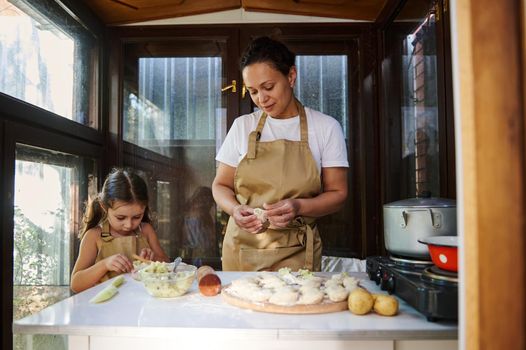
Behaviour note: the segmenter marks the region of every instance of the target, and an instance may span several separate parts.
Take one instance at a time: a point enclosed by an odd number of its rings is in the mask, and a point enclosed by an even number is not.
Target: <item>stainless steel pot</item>
[[[399,256],[429,260],[430,258],[427,246],[418,242],[418,239],[434,236],[452,236],[457,235],[457,221],[456,204],[455,200],[439,198],[411,198],[383,205],[384,232],[384,236],[386,248],[390,253]]]

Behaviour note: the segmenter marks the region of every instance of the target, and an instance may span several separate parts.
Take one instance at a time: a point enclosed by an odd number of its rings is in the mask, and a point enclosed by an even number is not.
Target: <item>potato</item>
[[[368,291],[362,288],[357,288],[349,294],[348,301],[348,306],[350,311],[354,314],[360,315],[364,315],[368,313],[372,310],[374,302],[373,297]]]
[[[397,299],[394,296],[377,294],[374,297],[374,304],[373,308],[375,312],[381,315],[386,316],[395,316],[398,312],[399,304]]]

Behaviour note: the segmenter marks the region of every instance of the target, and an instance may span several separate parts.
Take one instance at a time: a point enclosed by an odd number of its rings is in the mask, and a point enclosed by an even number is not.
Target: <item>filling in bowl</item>
[[[168,298],[180,296],[186,293],[192,285],[195,278],[196,271],[196,267],[191,265],[178,266],[178,267],[176,272],[172,272],[148,275],[149,276],[142,276],[143,283],[148,293],[154,297],[163,298]]]

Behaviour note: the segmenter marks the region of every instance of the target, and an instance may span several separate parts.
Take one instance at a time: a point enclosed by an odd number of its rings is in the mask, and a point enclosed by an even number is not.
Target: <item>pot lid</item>
[[[441,208],[456,208],[456,201],[452,199],[442,198],[436,198],[433,197],[429,198],[412,198],[401,200],[386,204],[384,204],[384,208],[398,208],[402,207],[406,208],[408,207]]]

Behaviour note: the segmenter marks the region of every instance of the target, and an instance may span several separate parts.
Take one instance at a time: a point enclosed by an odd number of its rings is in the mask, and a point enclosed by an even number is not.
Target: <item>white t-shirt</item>
[[[319,171],[326,167],[348,167],[346,145],[342,129],[337,120],[318,111],[305,107],[308,127],[309,146]],[[247,152],[249,134],[256,129],[262,111],[258,111],[236,118],[223,143],[217,155],[215,160],[236,168]],[[268,116],[261,134],[260,141],[271,141],[282,139],[300,141],[300,121],[299,116],[285,119],[278,119]]]

